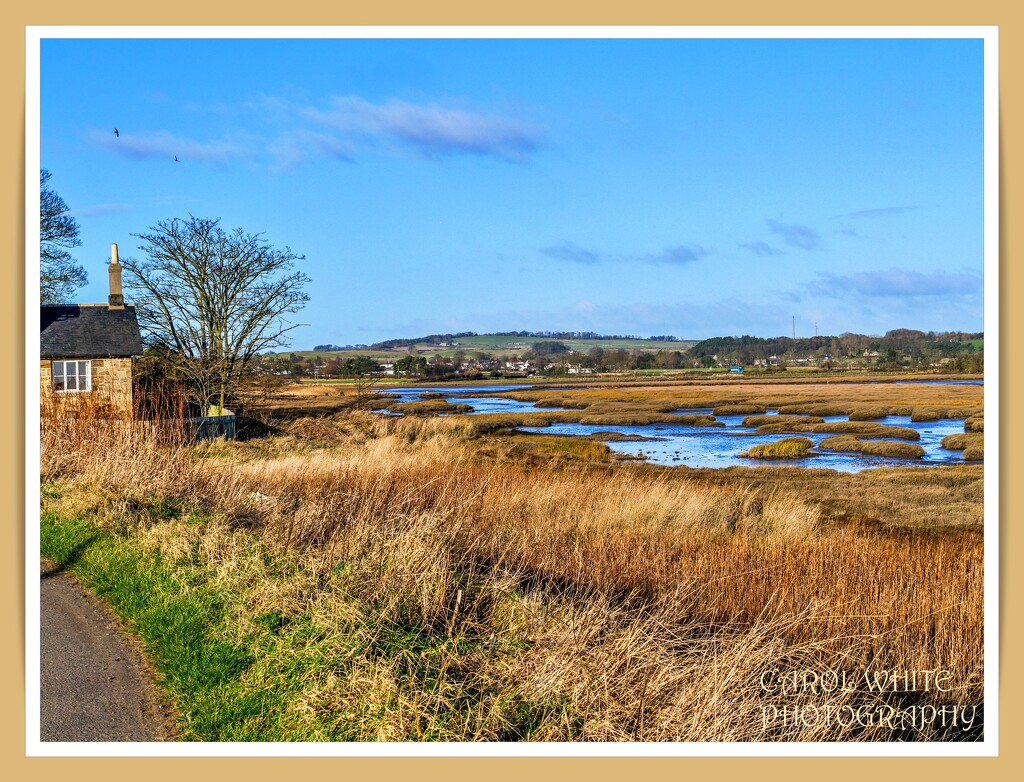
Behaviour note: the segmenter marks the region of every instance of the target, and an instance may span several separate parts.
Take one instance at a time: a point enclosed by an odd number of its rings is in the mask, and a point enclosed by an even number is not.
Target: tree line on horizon
[[[450,355],[407,355],[387,363],[396,375],[437,379],[518,376],[525,372],[548,375],[577,374],[583,371],[610,372],[704,368],[709,369],[736,364],[761,367],[766,371],[784,371],[787,366],[813,366],[824,370],[859,369],[895,370],[940,368],[950,373],[982,373],[985,352],[974,344],[984,338],[983,332],[927,332],[908,329],[893,329],[881,337],[849,333],[796,339],[787,337],[765,338],[749,336],[717,337],[701,341],[688,350],[594,347],[586,351],[573,350],[563,342],[551,339],[537,340],[513,358],[501,358],[487,351],[458,348]],[[382,373],[384,367],[370,355],[340,356],[304,356],[293,352],[287,356],[264,356],[260,365],[265,372],[298,376],[351,377]]]

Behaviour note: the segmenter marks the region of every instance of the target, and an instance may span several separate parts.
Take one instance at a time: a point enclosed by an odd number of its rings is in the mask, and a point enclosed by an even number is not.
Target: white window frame
[[[51,390],[55,393],[73,393],[88,392],[92,390],[91,384],[92,372],[91,360],[69,360],[52,360],[50,365],[51,373]],[[67,383],[69,366],[73,366],[74,370],[72,376],[75,380],[76,388],[69,388]],[[57,378],[62,379],[63,385],[62,389],[57,387]],[[84,378],[84,388],[81,382]]]

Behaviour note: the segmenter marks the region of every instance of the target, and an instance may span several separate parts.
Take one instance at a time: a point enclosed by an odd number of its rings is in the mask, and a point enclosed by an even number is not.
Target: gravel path
[[[100,601],[84,592],[70,576],[54,569],[52,563],[41,564],[40,741],[158,741],[171,739],[167,709],[161,703],[141,655],[124,634],[109,610]]]

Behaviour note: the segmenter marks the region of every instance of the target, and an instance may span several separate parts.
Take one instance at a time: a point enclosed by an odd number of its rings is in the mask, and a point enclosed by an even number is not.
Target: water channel
[[[919,459],[904,459],[872,456],[851,452],[837,452],[813,449],[807,458],[792,460],[743,459],[739,454],[758,444],[773,442],[786,436],[805,436],[816,444],[833,433],[801,433],[797,435],[755,434],[755,428],[742,426],[744,415],[721,415],[715,417],[724,427],[698,427],[682,424],[660,423],[637,425],[558,423],[540,427],[521,427],[522,431],[579,436],[611,432],[644,438],[637,440],[606,442],[613,451],[637,457],[641,455],[649,462],[661,465],[722,468],[734,466],[795,465],[851,472],[881,466],[934,466],[966,463],[960,452],[943,449],[939,443],[945,436],[964,432],[963,420],[954,419],[912,423],[909,416],[890,416],[877,421],[884,425],[911,428],[918,432],[920,440],[912,441],[924,448],[925,456]],[[538,408],[532,403],[487,394],[532,388],[529,384],[497,386],[426,386],[381,391],[396,396],[402,401],[419,401],[424,393],[453,402],[470,405],[474,410],[470,414],[493,413],[516,413],[558,410],[562,408]],[[955,385],[972,384],[983,385],[983,381],[897,381]],[[712,414],[711,408],[687,408],[676,413]],[[846,416],[826,416],[825,422],[848,420]]]

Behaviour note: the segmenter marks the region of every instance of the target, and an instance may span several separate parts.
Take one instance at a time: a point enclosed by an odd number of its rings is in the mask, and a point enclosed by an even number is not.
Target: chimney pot
[[[122,288],[122,268],[119,262],[117,244],[112,244],[111,259],[108,269],[110,290],[108,298],[108,307],[111,309],[124,309],[124,300]]]

